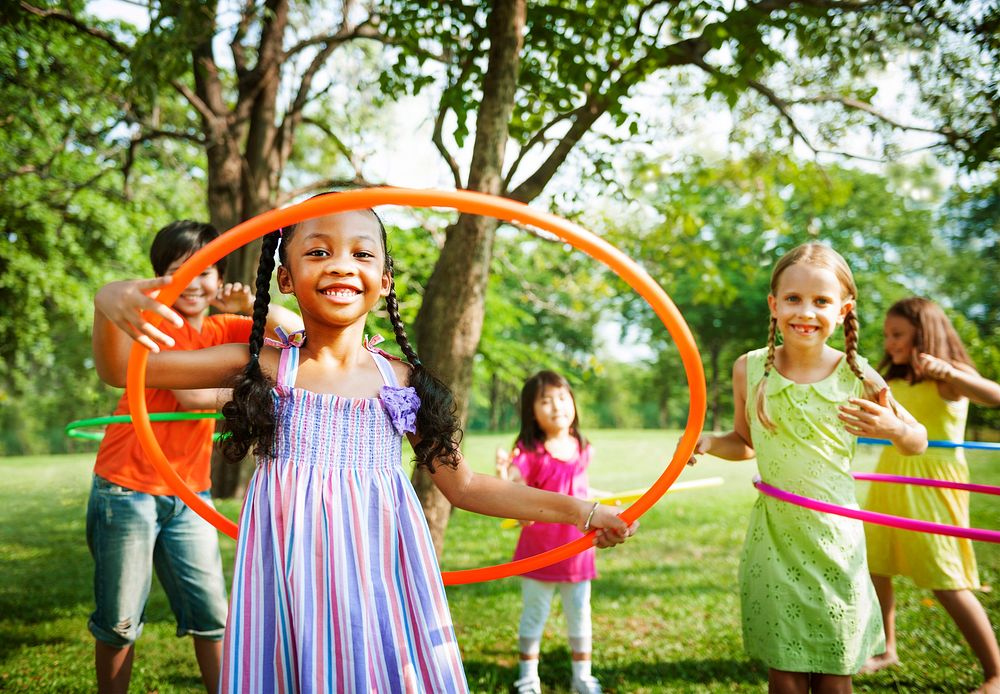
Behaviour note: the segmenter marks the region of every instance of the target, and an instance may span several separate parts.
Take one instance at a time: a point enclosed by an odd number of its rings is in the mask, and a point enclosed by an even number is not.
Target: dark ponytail
[[[410,343],[399,313],[393,273],[393,261],[387,250],[384,226],[379,218],[386,258],[386,269],[390,277],[390,289],[386,299],[386,307],[393,329],[396,341],[412,369],[408,383],[415,389],[421,401],[416,420],[416,432],[421,440],[414,448],[416,463],[433,472],[435,462],[455,468],[460,460],[459,444],[461,440],[461,431],[456,413],[457,409],[453,395],[448,387],[427,369]]]
[[[222,440],[222,450],[225,457],[234,462],[242,460],[252,448],[255,454],[265,456],[272,454],[274,440],[275,424],[271,391],[273,384],[261,370],[259,360],[264,341],[264,334],[270,299],[269,290],[275,263],[274,256],[281,239],[280,231],[266,234],[263,240],[255,286],[255,298],[253,312],[253,322],[249,340],[250,359],[243,372],[237,378],[233,388],[233,398],[223,406],[222,411],[225,418],[223,430],[226,434]]]

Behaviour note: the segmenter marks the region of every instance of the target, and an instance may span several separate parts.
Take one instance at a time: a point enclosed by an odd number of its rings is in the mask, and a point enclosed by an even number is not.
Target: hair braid
[[[767,348],[767,352],[762,379],[757,384],[754,397],[755,409],[759,421],[768,431],[775,431],[776,426],[767,411],[766,402],[766,381],[773,367],[775,358],[777,325],[777,320],[773,315],[770,319]]]
[[[260,350],[263,346],[264,333],[270,300],[270,285],[275,263],[274,254],[279,242],[280,237],[276,231],[266,235],[262,243],[260,259],[255,284],[255,298],[252,315],[253,321],[249,342],[251,363],[259,361]]]
[[[253,322],[249,339],[249,360],[243,372],[237,378],[233,388],[232,400],[223,406],[222,411],[225,418],[224,429],[229,435],[224,438],[222,448],[224,455],[233,462],[242,461],[252,446],[256,454],[267,455],[272,451],[275,426],[270,394],[272,384],[260,368],[259,358],[263,343],[270,298],[270,283],[275,263],[274,255],[281,238],[277,231],[264,236],[255,284],[255,298],[253,312]]]
[[[857,361],[857,351],[859,327],[857,316],[852,307],[846,314],[844,320],[844,329],[845,351],[848,366],[858,379],[864,381],[865,379],[864,373]]]
[[[845,358],[849,367],[854,374],[862,383],[862,393],[864,397],[875,399],[878,393],[879,386],[871,379],[866,376],[858,361],[858,350],[859,322],[855,311],[852,307],[845,316],[844,323]],[[890,400],[890,406],[894,413],[899,414],[896,405]]]
[[[390,276],[390,291],[386,298],[386,307],[393,329],[396,341],[412,368],[409,380],[421,401],[416,420],[416,431],[421,440],[413,447],[417,465],[423,465],[433,473],[435,462],[453,467],[457,466],[460,460],[459,444],[461,439],[461,431],[457,415],[457,408],[451,390],[425,367],[410,343],[400,316],[394,282],[392,257],[386,252],[386,270]]]
[[[392,256],[386,254],[386,261],[387,271],[390,277],[390,289],[386,299],[386,307],[393,329],[396,341],[409,363],[416,368],[422,366],[421,360],[409,341],[407,334],[399,313],[397,296],[395,292],[394,267]]]

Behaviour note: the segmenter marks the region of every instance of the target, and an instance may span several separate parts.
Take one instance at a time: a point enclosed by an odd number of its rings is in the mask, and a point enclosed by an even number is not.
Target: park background
[[[808,239],[830,243],[846,257],[858,281],[863,353],[877,363],[881,355],[881,317],[893,300],[918,292],[945,305],[982,374],[1000,379],[1000,125],[1000,11],[996,3],[805,0],[637,2],[412,1],[358,2],[22,2],[0,7],[0,452],[3,472],[0,564],[0,689],[70,691],[52,659],[75,663],[75,686],[86,692],[85,627],[89,559],[82,545],[83,497],[94,446],[64,436],[67,421],[109,413],[120,392],[99,384],[90,361],[89,334],[93,293],[106,281],[150,274],[146,251],[155,229],[177,218],[209,219],[221,229],[322,190],[378,184],[470,189],[504,195],[574,220],[622,249],[661,283],[686,317],[701,351],[709,389],[707,428],[726,428],[731,420],[730,367],[736,356],[766,340],[765,296],[770,267],[781,253]],[[613,490],[648,484],[665,464],[687,415],[687,388],[675,347],[646,305],[605,268],[547,235],[447,211],[388,210],[402,312],[423,356],[455,389],[467,423],[469,460],[488,471],[491,445],[511,442],[519,383],[541,366],[564,372],[577,390],[584,426],[614,475],[602,478]],[[613,691],[760,688],[761,670],[740,658],[734,563],[750,502],[752,463],[727,468],[716,461],[685,475],[725,474],[723,488],[667,498],[645,519],[644,539],[602,560],[608,603],[594,602],[611,636],[604,655],[617,669],[602,672]],[[503,691],[517,616],[516,582],[450,590],[474,687]],[[905,670],[858,687],[949,690],[975,685],[975,667],[941,614],[908,593],[911,659]],[[447,568],[483,560],[496,530],[491,520],[452,515],[423,474],[414,477]],[[233,515],[248,468],[218,466],[214,486]],[[969,438],[996,439],[1000,413],[973,407]],[[134,686],[171,691],[150,644],[141,659],[150,676]],[[256,260],[252,246],[231,261],[231,277],[246,280]],[[991,584],[999,563],[991,548],[979,547],[985,581]],[[980,454],[972,475],[988,483],[998,462]],[[479,641],[469,621],[507,629],[491,641]],[[987,501],[975,500],[974,523],[996,521]],[[488,561],[503,560],[508,550],[497,546]],[[561,670],[542,677],[559,687]]]

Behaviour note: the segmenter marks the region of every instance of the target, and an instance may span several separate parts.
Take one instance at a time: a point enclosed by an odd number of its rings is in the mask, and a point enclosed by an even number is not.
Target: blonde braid
[[[762,379],[757,384],[754,398],[756,414],[761,425],[771,432],[776,431],[776,426],[767,413],[765,391],[765,385],[769,374],[773,367],[775,356],[775,349],[777,326],[777,320],[773,315],[770,319],[767,348],[768,350]]]
[[[852,307],[847,313],[844,320],[845,358],[850,369],[861,382],[863,387],[862,396],[866,398],[876,400],[878,393],[878,385],[866,376],[858,362],[858,354],[857,350],[859,330],[859,322],[855,311]],[[898,411],[894,402],[890,400],[890,407],[898,416]]]
[[[844,325],[845,352],[848,366],[855,375],[864,383],[865,377],[857,361],[857,350],[859,327],[857,316],[853,308],[851,308],[844,317]]]

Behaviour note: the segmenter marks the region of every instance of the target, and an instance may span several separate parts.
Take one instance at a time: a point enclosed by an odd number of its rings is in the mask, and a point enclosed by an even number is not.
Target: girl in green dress
[[[857,354],[858,328],[855,306],[857,294],[852,274],[842,257],[824,244],[806,243],[783,256],[773,270],[768,298],[770,325],[768,346],[741,356],[733,366],[734,431],[700,437],[694,451],[737,461],[757,457],[760,478],[778,488],[831,503],[857,508],[850,468],[858,436],[888,437],[902,454],[921,454],[928,444],[925,429],[893,401],[880,375]],[[809,510],[761,495],[753,508],[741,558],[739,574],[744,642],[747,653],[769,667],[770,692],[851,692],[851,678],[871,655],[884,649],[881,614],[866,562],[862,522]],[[844,326],[845,353],[828,346],[826,342],[840,325]]]

